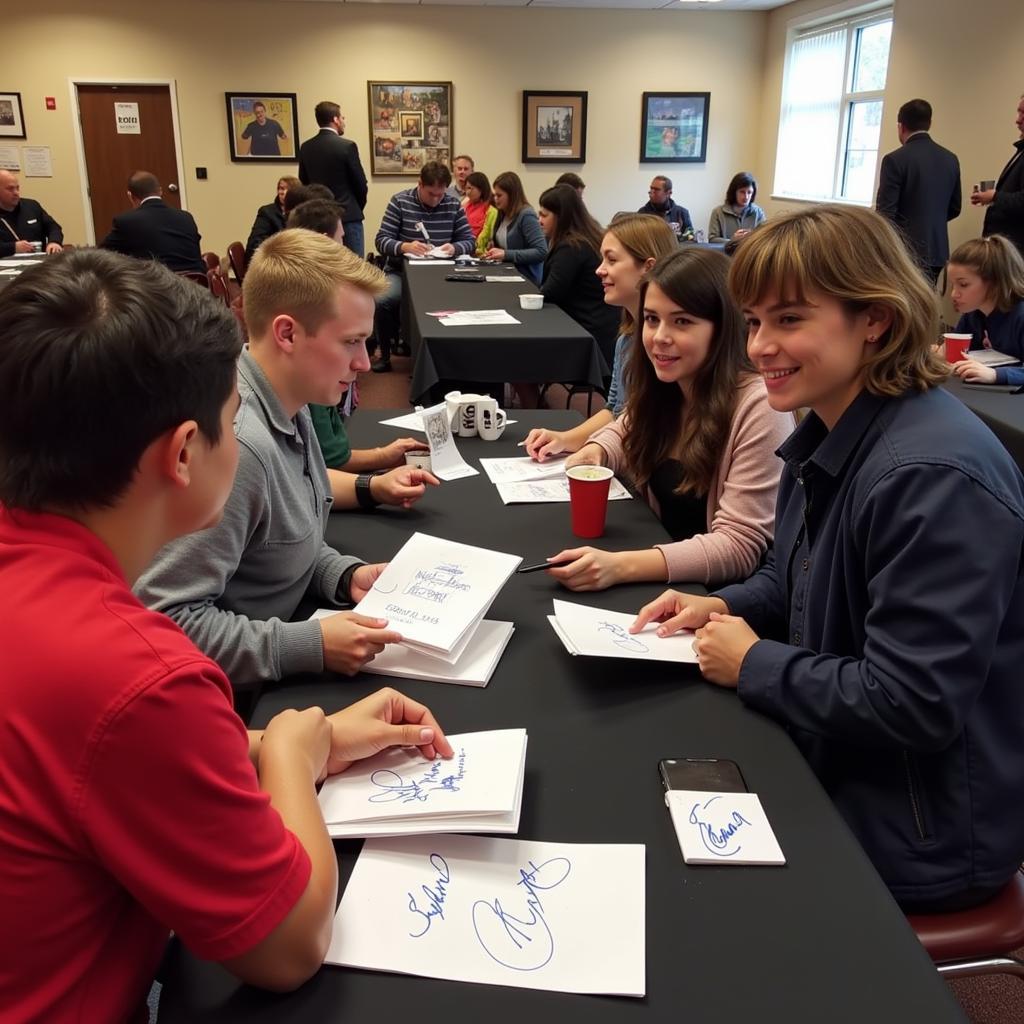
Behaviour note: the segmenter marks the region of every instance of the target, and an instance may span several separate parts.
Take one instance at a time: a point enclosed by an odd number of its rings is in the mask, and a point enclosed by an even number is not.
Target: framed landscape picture
[[[452,82],[415,82],[401,83],[370,81],[368,85],[369,117],[371,137],[371,175],[418,175],[425,162],[438,161],[450,166],[453,152]]]
[[[705,162],[706,158],[710,93],[662,93],[644,92],[642,99],[640,162],[670,163]]]
[[[226,93],[229,140],[231,160],[235,162],[261,161],[296,162],[298,153],[296,94],[263,93],[255,94],[242,94]]]
[[[523,91],[522,163],[584,163],[586,154],[587,91],[552,92]]]
[[[26,133],[20,92],[0,92],[0,138],[26,138]]]

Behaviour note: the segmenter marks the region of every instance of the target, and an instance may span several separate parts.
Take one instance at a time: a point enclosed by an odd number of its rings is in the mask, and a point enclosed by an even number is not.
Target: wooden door
[[[113,216],[130,208],[126,193],[128,179],[133,172],[143,170],[153,172],[163,187],[163,199],[169,205],[181,209],[177,159],[169,85],[97,85],[77,84],[77,90],[89,195],[96,241],[101,241],[110,230]],[[138,104],[138,122],[134,122],[134,107],[122,113],[122,128],[137,129],[137,133],[120,131],[115,106],[119,103]]]

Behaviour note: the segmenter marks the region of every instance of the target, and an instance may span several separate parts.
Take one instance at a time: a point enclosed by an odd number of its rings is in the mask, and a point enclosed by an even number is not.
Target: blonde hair
[[[1000,234],[969,240],[958,247],[949,258],[947,266],[954,264],[968,267],[989,285],[990,294],[995,300],[998,309],[1006,313],[1024,298],[1024,261],[1013,243]]]
[[[643,264],[649,259],[658,260],[678,250],[679,246],[677,237],[663,218],[647,214],[622,213],[616,215],[605,231],[605,235],[612,234],[637,263]],[[630,334],[635,328],[639,304],[632,309],[624,306],[619,334]]]
[[[331,238],[299,227],[275,233],[258,248],[246,272],[243,288],[243,303],[247,327],[251,336],[258,337],[266,331],[275,317],[284,314],[292,316],[309,332],[316,332],[324,322],[336,314],[335,304],[338,287],[347,283],[377,298],[387,289],[384,273]]]
[[[939,336],[938,302],[893,226],[876,212],[853,206],[825,205],[790,213],[762,225],[739,245],[729,272],[729,287],[738,305],[746,308],[771,296],[782,302],[805,302],[812,291],[839,301],[851,317],[876,303],[889,311],[893,321],[864,361],[865,387],[874,394],[894,397],[911,390],[925,390],[944,381],[949,369],[931,349]]]

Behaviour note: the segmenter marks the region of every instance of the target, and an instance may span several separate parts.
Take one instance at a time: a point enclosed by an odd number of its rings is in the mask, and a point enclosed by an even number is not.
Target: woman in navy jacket
[[[536,283],[540,283],[543,263],[548,251],[547,242],[542,232],[536,213],[529,204],[520,178],[515,172],[503,172],[496,177],[492,186],[492,195],[498,214],[494,229],[492,244],[485,254],[486,259],[509,261]]]
[[[892,226],[873,211],[827,205],[785,216],[758,229],[739,248],[730,271],[730,286],[749,323],[748,353],[765,380],[772,408],[812,410],[778,452],[785,463],[777,502],[775,544],[762,568],[746,581],[704,598],[670,591],[642,610],[633,628],[661,619],[660,633],[694,627],[700,670],[710,682],[737,689],[741,700],[786,726],[900,904],[908,911],[951,911],[988,901],[1011,879],[1024,858],[1024,702],[1019,670],[1024,658],[1024,477],[1005,449],[970,411],[939,385],[949,368],[931,349],[939,328],[936,301]]]
[[[259,245],[269,237],[278,232],[284,230],[287,213],[284,206],[284,201],[289,188],[300,185],[299,179],[292,176],[283,176],[278,181],[275,202],[259,207],[250,232],[245,251],[246,264],[248,264]]]

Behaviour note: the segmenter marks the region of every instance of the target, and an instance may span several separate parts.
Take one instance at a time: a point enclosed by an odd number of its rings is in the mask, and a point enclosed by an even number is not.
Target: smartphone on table
[[[671,758],[658,761],[659,773],[665,790],[686,790],[702,792],[740,793],[749,791],[739,767],[735,761],[715,758]]]

